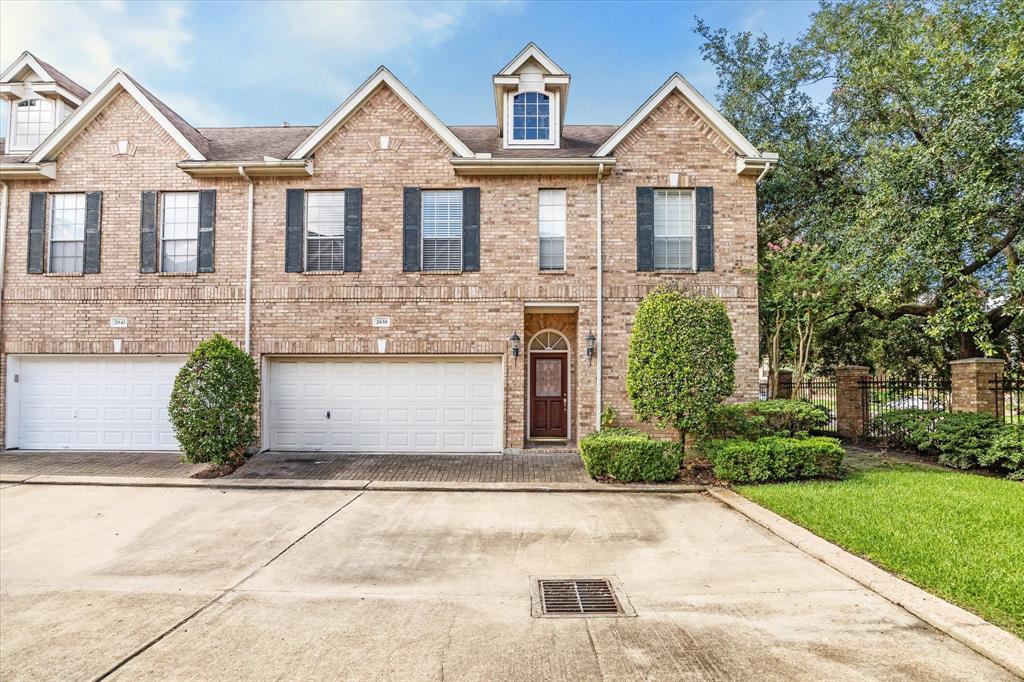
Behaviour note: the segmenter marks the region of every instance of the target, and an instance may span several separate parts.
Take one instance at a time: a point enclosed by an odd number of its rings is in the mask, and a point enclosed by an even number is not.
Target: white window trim
[[[538,240],[537,251],[538,260],[537,264],[539,272],[546,273],[562,273],[566,272],[569,253],[569,243],[567,238],[568,226],[568,194],[566,188],[550,187],[543,187],[538,189],[538,198],[537,203],[538,212],[537,235]],[[545,191],[558,191],[562,192],[564,214],[563,232],[562,239],[563,241],[562,264],[560,268],[545,268],[541,267],[541,246],[542,238],[540,234],[540,196]]]
[[[164,245],[166,241],[190,241],[192,240],[174,239],[166,240],[164,235],[165,221],[165,196],[172,194],[195,194],[198,202],[200,192],[197,190],[175,190],[173,191],[160,191],[158,195],[159,233],[160,238],[158,256],[157,272],[161,273],[178,274],[198,274],[199,269],[199,243],[200,219],[197,215],[195,238],[196,244],[196,269],[180,271],[164,269]]]
[[[697,272],[697,241],[696,190],[693,188],[681,187],[654,187],[655,197],[659,191],[687,192],[690,198],[691,208],[691,214],[693,217],[693,234],[691,240],[691,260],[692,266],[689,268],[676,268],[654,267],[654,271],[659,272],[666,272],[693,273]],[[656,241],[657,237],[654,233],[652,224],[652,239]],[[654,247],[652,244],[652,260],[655,255],[653,251]]]
[[[303,272],[330,273],[340,273],[345,272],[345,202],[347,198],[344,190],[310,190],[305,193],[303,211]],[[342,243],[342,269],[337,269],[325,270],[321,269],[313,270],[308,269],[309,242],[311,238],[309,234],[308,223],[308,202],[311,194],[316,193],[333,193],[342,195],[342,233],[340,237],[313,237],[312,240],[327,239],[341,239]]]
[[[460,245],[459,269],[427,269],[424,267],[425,247],[424,249],[426,239],[423,228],[424,220],[424,207],[426,195],[431,192],[460,192],[460,201],[463,201],[462,210],[465,211],[464,200],[464,196],[461,195],[462,189],[454,189],[434,188],[421,190],[420,195],[420,272],[435,273],[446,273],[463,272],[464,264],[464,260],[461,252],[464,247],[464,227],[460,224],[460,233],[459,237]]]
[[[558,91],[542,91],[549,97],[550,137],[546,140],[514,140],[513,122],[514,98],[518,92],[510,89],[505,95],[503,148],[532,149],[558,148],[560,144],[560,95]]]
[[[20,99],[8,101],[8,123],[6,152],[30,152],[47,139],[60,124],[65,116],[65,110],[63,102],[45,97],[37,93]],[[39,100],[47,102],[53,106],[53,115],[52,126],[48,132],[40,138],[37,144],[31,145],[21,144],[17,137],[16,114],[19,104],[27,100]]]
[[[88,212],[86,192],[54,192],[47,194],[47,208],[46,213],[48,225],[44,250],[45,256],[45,272],[51,274],[83,274],[85,262],[85,224]],[[53,216],[56,209],[55,196],[79,195],[83,198],[84,213],[82,227],[82,240],[55,240],[53,236],[54,220]],[[56,273],[52,267],[52,245],[56,243],[68,243],[81,242],[83,249],[80,269],[67,273]]]

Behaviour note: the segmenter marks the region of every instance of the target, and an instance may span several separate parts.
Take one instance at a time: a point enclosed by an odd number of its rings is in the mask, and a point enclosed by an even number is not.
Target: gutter
[[[55,162],[41,162],[37,163],[19,162],[0,162],[0,179],[5,180],[51,180],[56,178],[56,166]]]
[[[588,175],[596,171],[606,175],[616,163],[613,157],[591,158],[479,158],[451,158],[450,161],[457,175],[530,175],[543,174],[574,175]]]
[[[251,177],[247,175],[243,165],[238,165],[237,171],[248,183],[247,241],[246,259],[245,294],[244,321],[244,349],[247,354],[251,354],[251,324],[252,290],[253,244],[254,220],[254,183]]]
[[[603,356],[603,281],[603,187],[602,180],[604,172],[604,163],[598,166],[596,185],[596,258],[597,262],[596,289],[596,312],[597,322],[596,345],[597,367],[595,397],[596,408],[595,413],[597,431],[601,431],[602,393]]]
[[[176,164],[178,168],[193,177],[233,177],[238,175],[240,169],[244,169],[246,177],[293,176],[313,176],[313,162],[309,159],[288,160],[274,159],[267,158],[261,161],[199,161],[189,160],[181,161]]]

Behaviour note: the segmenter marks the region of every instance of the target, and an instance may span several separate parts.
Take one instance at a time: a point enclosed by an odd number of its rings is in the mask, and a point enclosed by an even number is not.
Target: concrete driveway
[[[0,675],[4,679],[411,679],[564,680],[568,679],[763,680],[1010,680],[1009,673],[717,502],[701,495],[578,493],[368,492],[241,490],[16,485],[0,489]],[[543,619],[530,617],[530,575],[615,575],[636,611],[636,617]]]

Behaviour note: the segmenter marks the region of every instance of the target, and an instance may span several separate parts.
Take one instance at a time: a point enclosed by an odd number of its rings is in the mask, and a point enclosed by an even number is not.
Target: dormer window
[[[551,141],[550,97],[544,93],[532,92],[526,92],[514,95],[513,112],[513,142],[525,141],[530,142],[547,142]]]
[[[53,131],[55,124],[55,103],[51,100],[44,98],[22,99],[14,108],[11,123],[11,135],[10,150],[32,150]]]

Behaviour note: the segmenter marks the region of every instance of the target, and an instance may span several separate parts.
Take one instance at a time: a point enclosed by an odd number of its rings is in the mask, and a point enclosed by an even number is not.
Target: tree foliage
[[[766,36],[715,30],[698,20],[705,58],[715,64],[721,83],[723,113],[763,148],[779,151],[783,164],[759,186],[760,245],[798,236],[822,248],[831,262],[843,295],[829,312],[890,322],[919,317],[927,338],[940,347],[954,340],[958,356],[1019,353],[1024,335],[1024,273],[1019,266],[1024,224],[1024,17],[1024,0],[860,1],[823,2],[806,32],[794,43],[771,43]]]
[[[673,426],[682,434],[701,426],[718,404],[733,393],[736,354],[732,334],[732,327],[723,302],[716,298],[687,295],[678,290],[663,288],[648,294],[637,310],[628,352],[627,390],[637,417],[644,421],[655,421],[662,427]]]
[[[218,334],[198,345],[177,375],[170,398],[169,413],[176,437],[183,451],[183,460],[194,463],[209,462],[223,464],[242,458],[246,447],[256,439],[256,415],[259,380],[257,369],[253,358],[224,337]]]

